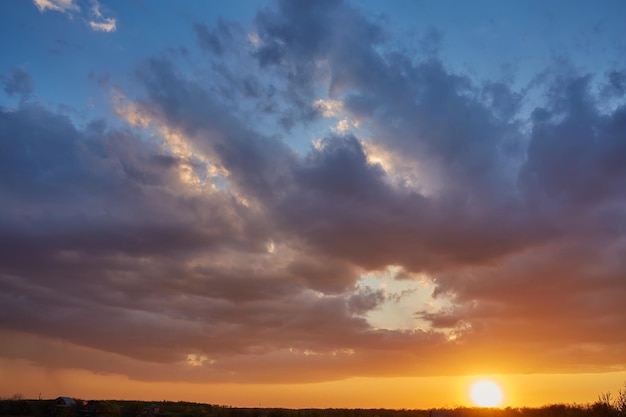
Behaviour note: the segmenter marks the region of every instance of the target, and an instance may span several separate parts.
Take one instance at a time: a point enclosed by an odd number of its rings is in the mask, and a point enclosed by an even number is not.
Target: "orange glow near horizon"
[[[197,384],[182,382],[155,382],[133,381],[121,375],[97,375],[86,371],[74,370],[49,370],[30,365],[23,361],[0,360],[0,395],[4,397],[19,393],[28,398],[52,398],[63,395],[84,399],[121,399],[153,401],[187,401],[239,407],[330,408],[398,408],[417,409],[467,407],[475,406],[468,394],[470,385],[476,381],[477,377],[468,376],[379,378],[352,378],[347,380],[301,384]],[[506,395],[499,407],[534,407],[557,403],[589,403],[595,401],[600,393],[609,391],[616,393],[626,381],[626,372],[598,374],[544,374],[522,375],[492,375],[479,377],[494,381]]]

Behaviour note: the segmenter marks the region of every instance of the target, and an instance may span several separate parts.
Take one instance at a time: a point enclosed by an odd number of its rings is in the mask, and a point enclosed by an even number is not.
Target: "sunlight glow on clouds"
[[[139,105],[129,100],[120,91],[114,91],[112,95],[113,107],[115,114],[133,126],[142,129],[147,133],[156,133],[166,151],[179,158],[181,162],[178,168],[181,181],[199,192],[203,191],[205,185],[214,190],[222,187],[229,174],[224,168],[216,165],[194,147],[192,142],[180,132],[173,130],[165,123],[147,112]]]
[[[342,102],[338,100],[328,99],[329,100],[319,99],[313,103],[315,107],[319,109],[324,117],[337,117],[342,115],[344,111],[344,107]]]
[[[187,356],[187,363],[189,366],[196,367],[201,367],[207,365],[211,365],[215,363],[215,360],[209,360],[205,355],[189,354]]]
[[[381,302],[377,303],[376,307],[367,311],[366,316],[369,323],[376,328],[392,330],[432,330],[431,323],[421,319],[422,314],[437,313],[452,308],[452,301],[445,296],[433,297],[435,287],[432,279],[423,274],[410,275],[406,273],[400,266],[391,266],[381,271],[372,271],[361,276],[357,283],[358,287],[369,291],[380,292]],[[453,325],[452,328],[441,329],[446,335],[450,334],[455,330]]]

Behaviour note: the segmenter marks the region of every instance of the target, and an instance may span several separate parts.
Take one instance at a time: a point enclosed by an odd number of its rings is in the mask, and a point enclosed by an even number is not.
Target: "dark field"
[[[9,399],[0,399],[0,417],[22,416],[27,417],[449,417],[460,416],[503,417],[521,417],[626,417],[625,395],[620,395],[614,399],[606,395],[601,395],[597,401],[592,404],[581,405],[575,404],[557,404],[536,408],[469,408],[463,407],[452,409],[415,410],[405,409],[400,410],[382,409],[294,409],[272,408],[240,408],[227,406],[185,402],[175,402],[115,401],[111,400],[101,401],[84,401],[76,398],[76,405],[67,406],[58,404],[58,400],[26,400],[17,395]]]

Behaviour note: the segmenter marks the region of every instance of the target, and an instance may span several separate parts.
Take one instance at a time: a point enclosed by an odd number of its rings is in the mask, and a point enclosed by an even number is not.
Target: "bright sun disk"
[[[483,379],[472,384],[470,391],[471,400],[478,406],[483,407],[494,407],[499,405],[502,401],[503,397],[501,388],[494,382],[490,380]]]

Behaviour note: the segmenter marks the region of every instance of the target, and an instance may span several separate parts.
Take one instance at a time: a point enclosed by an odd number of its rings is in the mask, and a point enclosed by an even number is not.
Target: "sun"
[[[486,379],[482,379],[473,383],[470,389],[470,398],[477,406],[484,407],[494,407],[501,404],[503,397],[502,391],[498,384],[497,384],[491,380]]]

